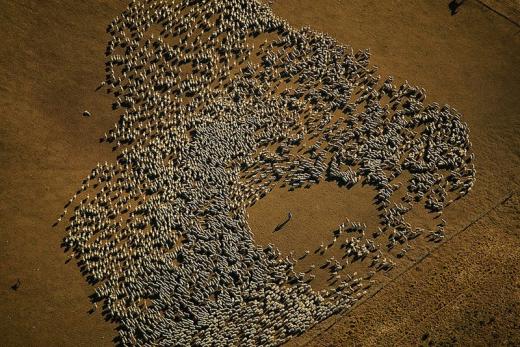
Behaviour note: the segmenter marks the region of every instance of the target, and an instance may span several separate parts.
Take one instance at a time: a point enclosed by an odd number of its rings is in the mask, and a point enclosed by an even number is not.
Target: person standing
[[[448,5],[452,16],[458,13],[458,9],[464,2],[464,0],[459,0],[461,1],[456,0],[452,0]]]

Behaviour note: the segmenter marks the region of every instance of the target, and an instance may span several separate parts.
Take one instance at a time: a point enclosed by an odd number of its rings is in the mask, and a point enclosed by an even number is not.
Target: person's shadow
[[[458,12],[458,8],[464,3],[464,0],[451,0],[449,4],[448,3],[449,10],[450,8],[451,14],[452,16],[456,14]]]
[[[290,217],[286,217],[288,218],[283,222],[277,225],[273,232],[276,232],[280,230],[289,222],[291,218]]]

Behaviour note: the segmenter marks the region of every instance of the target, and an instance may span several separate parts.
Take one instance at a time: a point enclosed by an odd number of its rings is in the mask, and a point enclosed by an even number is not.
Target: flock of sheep
[[[425,90],[408,84],[394,86],[392,78],[382,79],[369,63],[369,51],[354,52],[330,37],[307,28],[295,29],[272,13],[267,5],[251,0],[136,0],[107,27],[111,38],[107,46],[106,79],[100,86],[114,97],[113,108],[121,111],[119,122],[102,138],[113,145],[118,159],[95,167],[69,202],[62,216],[69,222],[63,244],[94,288],[92,299],[119,328],[118,344],[127,345],[220,345],[279,345],[322,320],[351,306],[369,291],[374,273],[391,270],[397,257],[403,257],[415,239],[426,238],[437,242],[445,236],[442,222],[433,231],[414,227],[406,219],[407,212],[419,206],[439,217],[444,207],[470,191],[475,180],[467,126],[452,107],[425,103]],[[374,189],[374,206],[380,210],[379,228],[372,230],[362,221],[346,221],[323,237],[330,240],[298,256],[283,254],[272,244],[259,246],[248,224],[247,209],[274,189],[297,189],[330,180],[347,190],[361,183]],[[295,263],[316,253],[328,259],[302,272],[295,271]],[[316,271],[325,271],[331,276],[323,290],[312,289]],[[364,272],[349,270],[351,262],[366,260]],[[340,249],[342,257],[330,257],[329,248]]]

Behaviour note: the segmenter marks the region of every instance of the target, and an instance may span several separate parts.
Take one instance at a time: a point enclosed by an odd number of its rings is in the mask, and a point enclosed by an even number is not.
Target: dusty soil
[[[279,0],[273,2],[274,12],[296,26],[308,25],[358,49],[369,48],[382,76],[391,75],[426,88],[429,102],[449,103],[460,112],[469,126],[476,159],[477,183],[470,194],[446,210],[448,239],[440,244],[426,245],[389,274],[375,294],[368,297],[344,315],[331,317],[289,344],[294,346],[384,345],[520,345],[520,251],[519,210],[520,130],[520,28],[513,9],[504,16],[492,10],[494,3],[466,0],[453,17],[446,1],[393,0],[389,1]],[[0,29],[4,46],[0,53],[0,94],[3,125],[0,131],[0,322],[1,344],[7,346],[111,346],[116,327],[105,322],[100,311],[88,315],[90,289],[75,266],[60,249],[62,230],[51,227],[64,205],[93,166],[112,157],[110,146],[99,143],[99,137],[116,119],[107,96],[95,90],[103,75],[106,24],[123,9],[124,2],[95,0],[87,2],[23,0],[14,2],[0,1]],[[321,184],[308,190],[273,192],[250,209],[250,223],[259,243],[273,242],[285,252],[301,249],[320,242],[320,232],[341,221],[344,210],[369,219],[372,212],[370,201],[363,191],[340,191],[333,185]],[[285,216],[288,209],[294,213],[294,220],[279,234],[272,230]],[[86,108],[94,115],[88,118],[81,115]],[[21,284],[17,290],[10,289],[18,278]]]

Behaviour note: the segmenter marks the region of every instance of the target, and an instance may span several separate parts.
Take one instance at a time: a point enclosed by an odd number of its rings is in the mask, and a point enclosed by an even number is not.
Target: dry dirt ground
[[[347,313],[332,317],[289,343],[294,346],[405,345],[520,345],[520,103],[520,30],[517,4],[514,0],[502,2],[466,0],[453,17],[445,0],[362,0],[274,0],[274,12],[298,27],[306,25],[329,34],[356,49],[369,48],[382,76],[393,75],[397,81],[423,86],[428,91],[428,101],[448,103],[458,110],[468,124],[476,158],[477,182],[469,195],[446,210],[448,237],[442,244],[425,247],[406,263],[389,273],[382,286]],[[107,96],[94,91],[103,76],[105,25],[125,7],[124,1],[0,0],[0,32],[2,39],[0,54],[0,108],[2,120],[0,141],[0,346],[111,346],[116,327],[104,321],[99,311],[88,315],[90,290],[73,262],[66,264],[66,257],[60,247],[62,230],[50,227],[84,177],[97,162],[112,159],[109,146],[99,143],[99,137],[116,119]],[[344,207],[369,219],[368,202],[355,191],[342,196],[333,186],[324,185],[302,192],[277,192],[249,209],[252,228],[261,243],[273,241],[285,252],[319,236],[329,222],[335,225]],[[294,212],[294,220],[283,233],[272,235],[272,228],[289,208]],[[80,116],[86,108],[94,115],[89,118]],[[11,288],[18,278],[21,285],[16,291]]]

